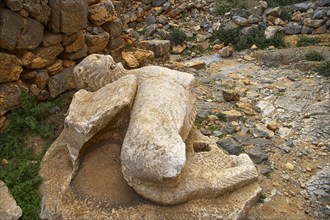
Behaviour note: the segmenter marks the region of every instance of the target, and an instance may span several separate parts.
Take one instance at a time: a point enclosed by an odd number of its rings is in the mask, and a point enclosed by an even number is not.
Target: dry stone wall
[[[75,83],[72,77],[73,67],[83,58],[92,53],[107,53],[119,60],[123,46],[121,39],[123,25],[119,16],[121,8],[121,2],[108,0],[29,0],[5,0],[0,2],[0,117],[19,104],[19,94],[24,91],[33,95],[40,101],[55,97],[64,92],[75,87]]]
[[[181,1],[175,0],[124,0],[120,1],[104,0],[4,0],[0,2],[0,117],[19,104],[19,92],[26,91],[33,95],[40,101],[56,97],[67,90],[75,88],[75,83],[72,77],[72,68],[89,54],[98,53],[109,54],[117,61],[122,60],[130,68],[140,67],[155,59],[166,61],[169,57],[169,52],[190,54],[191,58],[210,48],[209,39],[213,33],[221,27],[242,29],[242,34],[248,34],[251,29],[255,27],[264,31],[267,38],[272,36],[279,32],[283,32],[289,35],[296,34],[316,34],[329,33],[330,19],[330,1],[324,0],[306,1],[292,6],[269,8],[266,1],[260,1],[254,9],[232,9],[223,16],[217,16],[216,11],[216,5],[214,0]],[[168,39],[172,28],[176,28],[184,32],[190,40],[185,44],[178,47],[173,47]],[[124,47],[138,49],[123,51]]]

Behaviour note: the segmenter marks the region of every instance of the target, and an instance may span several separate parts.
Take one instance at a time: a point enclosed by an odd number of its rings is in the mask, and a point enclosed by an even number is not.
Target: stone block
[[[88,48],[86,44],[81,48],[81,49],[76,52],[70,53],[62,53],[59,57],[64,59],[71,60],[76,60],[87,56],[87,54]]]
[[[73,74],[73,67],[69,68],[64,69],[61,73],[60,73],[50,78],[48,82],[48,88],[50,95],[51,98],[54,98],[66,91],[76,88],[76,86]]]
[[[150,50],[154,52],[155,56],[155,58],[159,58],[164,56],[168,54],[170,50],[170,41],[168,40],[147,40],[149,41],[144,41],[140,42],[140,46],[138,46],[142,49]]]
[[[67,53],[71,53],[76,52],[83,48],[85,44],[85,35],[82,33],[78,33],[77,39],[73,41],[73,42],[69,44],[64,47],[65,49],[64,51]]]
[[[123,25],[122,21],[118,18],[114,20],[113,21],[104,23],[102,26],[103,30],[110,34],[110,38],[116,38],[121,36],[123,29]]]
[[[9,220],[15,220],[19,219],[22,215],[22,210],[17,204],[15,200],[11,194],[10,193],[8,188],[3,181],[0,180],[0,196],[1,200],[0,207],[0,219]]]
[[[50,16],[51,12],[50,8],[48,4],[48,0],[33,0],[25,1],[27,0],[23,1],[22,0],[24,10],[26,10],[29,14],[29,16],[45,25],[48,23]]]
[[[4,0],[5,5],[12,11],[18,11],[22,9],[23,8],[23,4],[21,0]]]
[[[104,24],[106,22],[111,21],[117,18],[117,14],[115,10],[115,8],[111,0],[102,0],[100,3],[89,6],[88,11],[88,17],[91,23],[96,24],[94,25],[100,26]]]
[[[86,27],[87,23],[88,5],[86,0],[49,0],[49,4],[51,8],[52,13],[48,24],[48,28],[53,32],[58,33],[60,32],[69,34],[74,33]]]
[[[86,44],[88,48],[88,54],[98,53],[99,52],[103,51],[106,47],[109,41],[110,36],[109,35],[107,32],[103,32],[101,33],[96,35],[94,34],[88,34],[90,33],[85,34]]]
[[[119,48],[123,46],[123,42],[121,37],[117,37],[119,38],[116,38],[109,40],[107,47],[107,49],[112,50]]]
[[[45,47],[52,46],[61,42],[62,40],[62,35],[60,34],[55,34],[48,31],[45,31],[43,40],[42,45]]]
[[[14,55],[9,54],[5,53],[0,53],[0,83],[12,81],[16,81],[19,79],[20,75],[20,74],[23,70],[23,68],[21,66],[21,61]]]
[[[28,49],[33,50],[42,42],[43,38],[43,25],[39,22],[30,18],[25,18],[16,13],[6,9],[0,8],[0,47],[10,50],[19,49]]]
[[[4,83],[0,84],[0,116],[4,116],[3,115],[10,110],[14,109],[15,107],[19,106],[20,102],[20,94],[23,92],[28,92],[28,88],[25,84],[20,81],[16,81],[18,82],[12,82]]]
[[[30,60],[29,64],[26,66],[31,69],[36,69],[43,68],[47,67],[52,64],[56,61],[58,55],[62,53],[64,50],[63,46],[61,44],[57,44],[52,46],[46,47],[38,47],[34,52],[33,50],[33,55],[29,58]]]

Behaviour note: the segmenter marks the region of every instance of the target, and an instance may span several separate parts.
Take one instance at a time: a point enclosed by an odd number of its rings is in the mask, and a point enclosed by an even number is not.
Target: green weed
[[[318,74],[326,77],[330,77],[330,60],[326,60],[328,61],[324,61],[317,69],[316,67],[316,72],[318,72]]]
[[[268,3],[268,7],[272,7],[283,6],[291,5],[302,2],[304,1],[300,0],[268,0],[267,3]]]
[[[195,122],[195,126],[199,129],[202,127],[202,123],[207,119],[197,116],[196,117]]]
[[[187,35],[182,31],[178,29],[172,29],[170,33],[170,40],[173,45],[178,45],[183,43],[187,41]]]
[[[216,115],[220,121],[226,122],[227,120],[226,116],[222,113],[220,112],[216,114]]]
[[[325,59],[325,58],[322,53],[315,51],[311,51],[305,54],[305,59],[309,61],[321,61]]]
[[[7,117],[9,124],[0,135],[0,159],[6,159],[9,163],[6,165],[0,164],[0,179],[6,183],[16,201],[23,211],[23,215],[21,219],[39,219],[40,205],[40,197],[38,189],[42,179],[38,176],[40,162],[46,149],[55,136],[54,130],[55,126],[44,121],[49,109],[55,106],[60,106],[65,103],[57,101],[38,103],[35,98],[25,93],[21,94],[21,95],[21,107],[13,110],[7,115]],[[37,135],[45,138],[49,142],[42,153],[36,155],[33,149],[26,147],[24,143],[26,134]]]
[[[265,48],[271,46],[279,47],[283,47],[285,46],[284,39],[284,35],[281,33],[276,34],[275,36],[267,40],[264,34],[264,33],[256,28],[252,29],[249,34],[245,35],[241,33],[240,29],[226,29],[222,28],[215,32],[211,38],[211,41],[219,40],[219,41],[224,43],[226,46],[230,44],[234,46],[235,49],[239,51],[242,50],[250,48],[253,44],[256,44],[258,48]]]
[[[297,42],[296,46],[299,47],[303,47],[317,44],[321,41],[319,39],[312,37],[306,37],[305,35],[301,35],[303,36],[300,36],[298,41]]]

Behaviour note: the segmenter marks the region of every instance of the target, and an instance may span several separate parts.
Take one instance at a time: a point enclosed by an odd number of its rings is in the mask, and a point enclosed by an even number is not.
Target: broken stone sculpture
[[[194,77],[190,74],[155,66],[148,66],[133,70],[125,70],[121,63],[115,63],[111,56],[94,54],[86,58],[75,67],[74,74],[78,87],[82,89],[76,93],[70,106],[63,131],[48,150],[42,162],[40,174],[44,179],[42,190],[43,196],[41,218],[53,219],[57,216],[64,218],[102,219],[171,218],[180,219],[184,218],[197,219],[202,217],[211,218],[240,219],[246,217],[249,210],[258,197],[261,190],[257,182],[257,171],[251,159],[245,154],[237,156],[226,155],[213,141],[201,134],[193,124],[196,113],[194,89]]]

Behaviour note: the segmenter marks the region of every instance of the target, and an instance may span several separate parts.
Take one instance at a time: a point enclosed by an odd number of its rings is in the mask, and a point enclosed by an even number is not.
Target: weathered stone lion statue
[[[196,99],[193,90],[195,84],[194,75],[157,66],[148,66],[133,70],[125,70],[121,63],[115,63],[110,55],[99,55],[93,54],[85,59],[73,69],[77,87],[81,89],[75,95],[70,106],[62,134],[55,140],[43,159],[40,174],[44,179],[42,187],[43,197],[42,218],[56,219],[59,215],[61,218],[92,219],[152,219],[156,218],[167,219],[215,219],[237,219],[244,218],[253,203],[258,197],[261,190],[257,182],[257,171],[253,163],[247,155],[231,156],[226,154],[213,142],[198,131],[193,124],[196,116]]]

